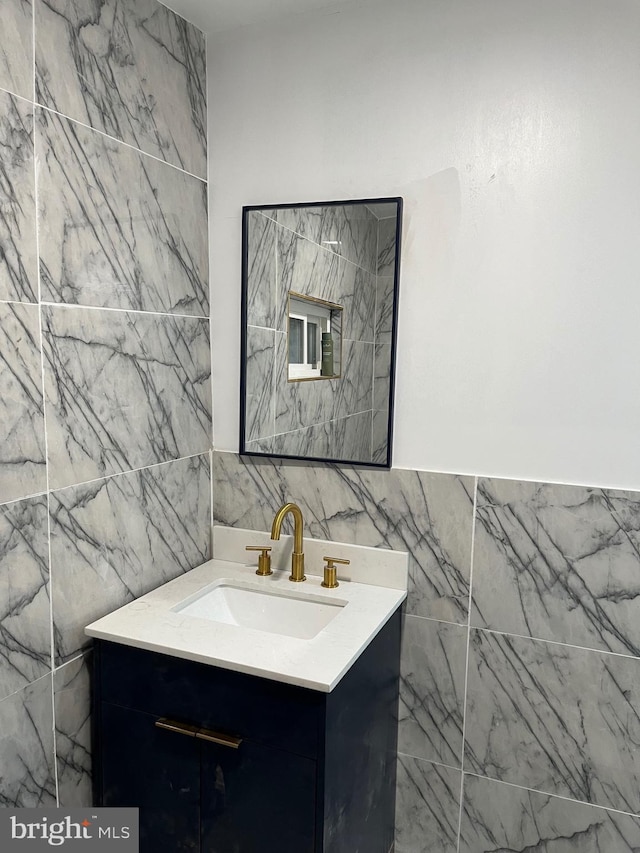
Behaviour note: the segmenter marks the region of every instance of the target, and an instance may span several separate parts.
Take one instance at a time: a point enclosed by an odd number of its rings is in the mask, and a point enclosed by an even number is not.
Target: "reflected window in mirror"
[[[290,291],[289,296],[288,321],[288,381],[340,379],[340,373],[342,334],[342,306],[315,298],[306,297]]]
[[[240,454],[309,459],[391,467],[395,354],[402,199],[393,198],[248,207],[243,208],[242,372]]]

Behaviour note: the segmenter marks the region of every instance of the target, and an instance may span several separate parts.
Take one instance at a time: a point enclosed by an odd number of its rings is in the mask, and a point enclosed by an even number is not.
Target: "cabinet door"
[[[160,729],[155,726],[155,716],[103,703],[101,736],[103,805],[139,807],[140,831],[140,853],[195,853],[200,850],[200,744],[193,738]]]
[[[304,757],[244,740],[237,750],[202,742],[202,853],[315,853],[316,762]]]

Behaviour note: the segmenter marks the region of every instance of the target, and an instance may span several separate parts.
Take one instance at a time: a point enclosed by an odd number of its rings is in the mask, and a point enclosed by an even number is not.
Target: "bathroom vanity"
[[[289,584],[286,573],[276,571],[273,578],[257,578],[246,565],[217,559],[201,566],[91,625],[86,631],[95,637],[93,722],[94,742],[94,792],[96,805],[140,807],[140,853],[177,853],[184,850],[211,853],[388,853],[393,841],[400,635],[400,605],[407,591],[343,580],[336,590],[323,590],[319,578],[309,575],[306,584]],[[229,614],[203,615],[208,600],[221,598],[229,588],[258,598],[263,613],[283,604],[310,614],[298,624],[278,609],[278,625],[260,629],[235,624]],[[314,628],[313,619],[330,620],[323,626]],[[237,618],[246,620],[250,605]]]

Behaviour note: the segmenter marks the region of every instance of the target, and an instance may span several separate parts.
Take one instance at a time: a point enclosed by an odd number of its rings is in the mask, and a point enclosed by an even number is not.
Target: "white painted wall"
[[[209,39],[210,156],[215,426],[216,449],[237,450],[240,304],[240,218],[242,205],[392,195],[405,197],[394,466],[640,489],[640,1],[624,0],[395,0],[374,6],[355,2],[346,9],[240,30]]]

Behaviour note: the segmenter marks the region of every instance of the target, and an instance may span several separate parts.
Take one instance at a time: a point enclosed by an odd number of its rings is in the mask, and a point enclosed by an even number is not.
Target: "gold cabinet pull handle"
[[[162,729],[173,732],[204,740],[235,749],[238,749],[242,742],[241,738],[196,726],[192,724],[178,722],[167,718],[161,718],[155,721],[155,726]]]
[[[205,729],[200,729],[196,734],[196,738],[211,742],[234,749],[238,749],[242,742],[242,739],[234,736],[216,732]]]

